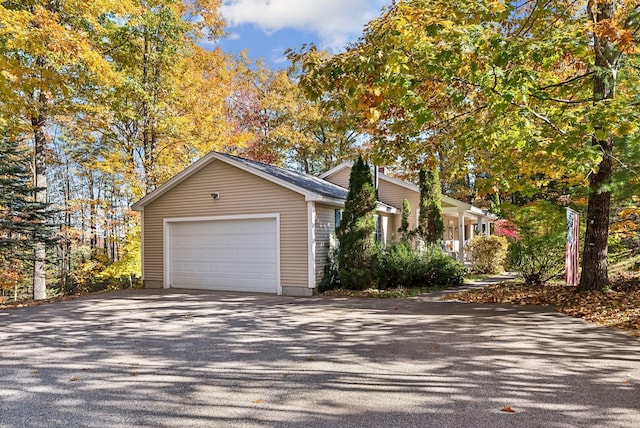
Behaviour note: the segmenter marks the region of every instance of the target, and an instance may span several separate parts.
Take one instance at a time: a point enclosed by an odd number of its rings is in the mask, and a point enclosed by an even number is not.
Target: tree
[[[369,23],[361,39],[348,50],[328,60],[320,60],[311,49],[304,58],[305,85],[318,95],[327,91],[350,100],[347,104],[372,126],[405,126],[412,132],[418,130],[427,137],[434,153],[443,141],[473,168],[485,173],[475,181],[479,190],[487,193],[533,195],[545,187],[561,183],[573,200],[587,199],[586,232],[580,289],[604,289],[608,281],[607,264],[609,209],[612,196],[620,197],[638,190],[638,133],[637,82],[640,77],[638,34],[640,30],[640,5],[635,1],[563,0],[544,2],[482,0],[478,1],[407,0],[394,3],[377,19]],[[407,146],[388,144],[386,150],[401,154],[408,151]]]
[[[378,255],[375,240],[375,228],[374,215],[376,207],[376,201],[371,170],[360,156],[353,166],[350,174],[349,189],[341,222],[337,230],[337,236],[339,240],[338,260],[340,279],[342,286],[348,289],[366,289],[375,285],[377,278]]]
[[[442,240],[442,236],[444,229],[444,224],[442,215],[440,183],[437,167],[432,170],[427,170],[423,168],[419,172],[420,203],[420,207],[418,223],[418,233],[426,243],[438,244]]]
[[[411,212],[411,208],[408,199],[404,199],[402,206],[401,221],[401,225],[398,231],[401,235],[401,241],[405,242],[409,240],[410,233],[409,226],[409,219]]]
[[[3,136],[0,140],[0,257],[0,270],[13,272],[19,276],[18,266],[25,260],[33,261],[33,246],[35,242],[52,243],[53,239],[51,219],[52,215],[49,205],[35,200],[34,196],[38,190],[31,185],[30,164],[27,148],[20,149],[16,141],[12,141]]]
[[[355,152],[356,133],[351,129],[343,114],[321,100],[310,100],[297,82],[297,69],[271,71],[261,62],[252,65],[246,58],[241,58],[235,75],[236,83],[233,95],[230,99],[230,115],[237,128],[238,138],[245,142],[245,147],[237,150],[243,155],[252,159],[277,165],[286,165],[290,168],[313,174],[319,174],[354,156]]]
[[[4,62],[0,85],[2,93],[2,118],[0,122],[6,131],[15,135],[27,135],[33,144],[35,201],[42,204],[47,202],[47,151],[51,138],[48,132],[55,116],[83,107],[77,96],[82,87],[116,81],[117,77],[97,47],[98,42],[102,36],[102,22],[112,20],[127,12],[131,5],[128,1],[112,2],[61,2],[3,1],[0,5],[0,49]],[[37,239],[34,243],[34,265],[33,286],[35,299],[42,299],[46,297],[45,261],[46,241]]]
[[[226,142],[225,100],[228,95],[226,56],[219,50],[207,53],[195,43],[206,31],[210,39],[214,39],[220,34],[223,24],[218,12],[220,1],[206,0],[191,2],[176,2],[172,0],[138,1],[136,11],[125,21],[109,20],[102,47],[108,54],[111,62],[122,78],[117,85],[101,88],[90,96],[94,105],[101,109],[102,117],[81,117],[89,130],[100,129],[103,136],[98,142],[105,151],[110,150],[114,161],[124,164],[133,187],[132,192],[139,197],[155,188],[208,151],[221,148]]]

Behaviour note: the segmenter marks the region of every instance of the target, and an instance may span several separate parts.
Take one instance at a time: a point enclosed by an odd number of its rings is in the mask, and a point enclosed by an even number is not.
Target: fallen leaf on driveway
[[[515,410],[509,406],[504,406],[501,410],[501,411],[511,413],[515,413]]]
[[[308,361],[314,361],[314,358],[311,356],[307,356],[305,360]]]
[[[77,381],[78,379],[78,377],[73,376],[75,377],[70,378],[70,381]]]
[[[257,399],[252,402],[258,404],[258,403],[262,403],[265,402],[261,399]]]

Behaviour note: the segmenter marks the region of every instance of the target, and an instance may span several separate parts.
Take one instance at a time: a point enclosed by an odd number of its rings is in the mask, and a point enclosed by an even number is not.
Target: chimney
[[[385,166],[378,166],[377,169],[378,173],[385,175],[386,175],[387,169]]]

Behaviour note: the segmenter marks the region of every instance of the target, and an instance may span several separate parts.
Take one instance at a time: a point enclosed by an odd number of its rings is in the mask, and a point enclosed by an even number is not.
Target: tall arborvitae
[[[411,213],[411,208],[408,199],[404,199],[403,201],[401,219],[401,225],[398,231],[401,236],[401,241],[405,242],[409,240],[410,236],[409,223],[409,217]]]
[[[375,239],[375,224],[374,217],[376,206],[375,191],[370,168],[360,156],[351,170],[348,195],[345,203],[345,207],[341,222],[337,232],[339,243],[338,261],[341,285],[348,289],[366,289],[376,285],[377,279],[378,254]]]
[[[419,174],[420,202],[420,207],[418,223],[418,235],[427,243],[439,243],[442,239],[444,227],[441,204],[441,193],[439,175],[437,168],[432,170],[420,169]]]
[[[17,260],[33,260],[35,243],[40,242],[52,242],[52,227],[50,221],[52,214],[47,203],[36,202],[34,196],[37,189],[31,185],[31,176],[29,168],[28,151],[19,149],[16,143],[1,136],[0,141],[0,253],[3,263],[11,264]]]

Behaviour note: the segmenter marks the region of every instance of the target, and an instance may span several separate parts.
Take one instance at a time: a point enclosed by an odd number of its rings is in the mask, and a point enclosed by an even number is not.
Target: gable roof
[[[455,210],[469,212],[489,218],[494,219],[498,218],[492,213],[483,210],[468,203],[443,195],[441,197],[443,203],[444,202],[453,206]],[[379,171],[378,175],[378,179],[386,181],[419,193],[420,191],[419,187],[412,183],[389,176]],[[346,168],[352,168],[353,164],[352,162],[344,162],[320,175],[320,178],[327,179],[325,178],[336,173]]]
[[[350,162],[346,161],[348,162],[343,162],[340,164],[321,174],[318,176],[322,179],[324,179],[329,176],[335,173],[340,171],[345,168],[352,168],[354,162]]]
[[[345,199],[347,195],[347,190],[339,186],[315,176],[285,169],[264,163],[243,158],[227,154],[220,153],[220,155],[243,164],[269,175],[269,176],[283,180],[309,192],[313,192],[322,196],[337,199]]]
[[[307,201],[321,201],[337,203],[343,203],[347,195],[347,189],[311,175],[292,171],[266,164],[219,152],[211,152],[206,155],[132,205],[132,210],[141,211],[147,205],[215,160],[221,161],[296,192],[305,196]]]

